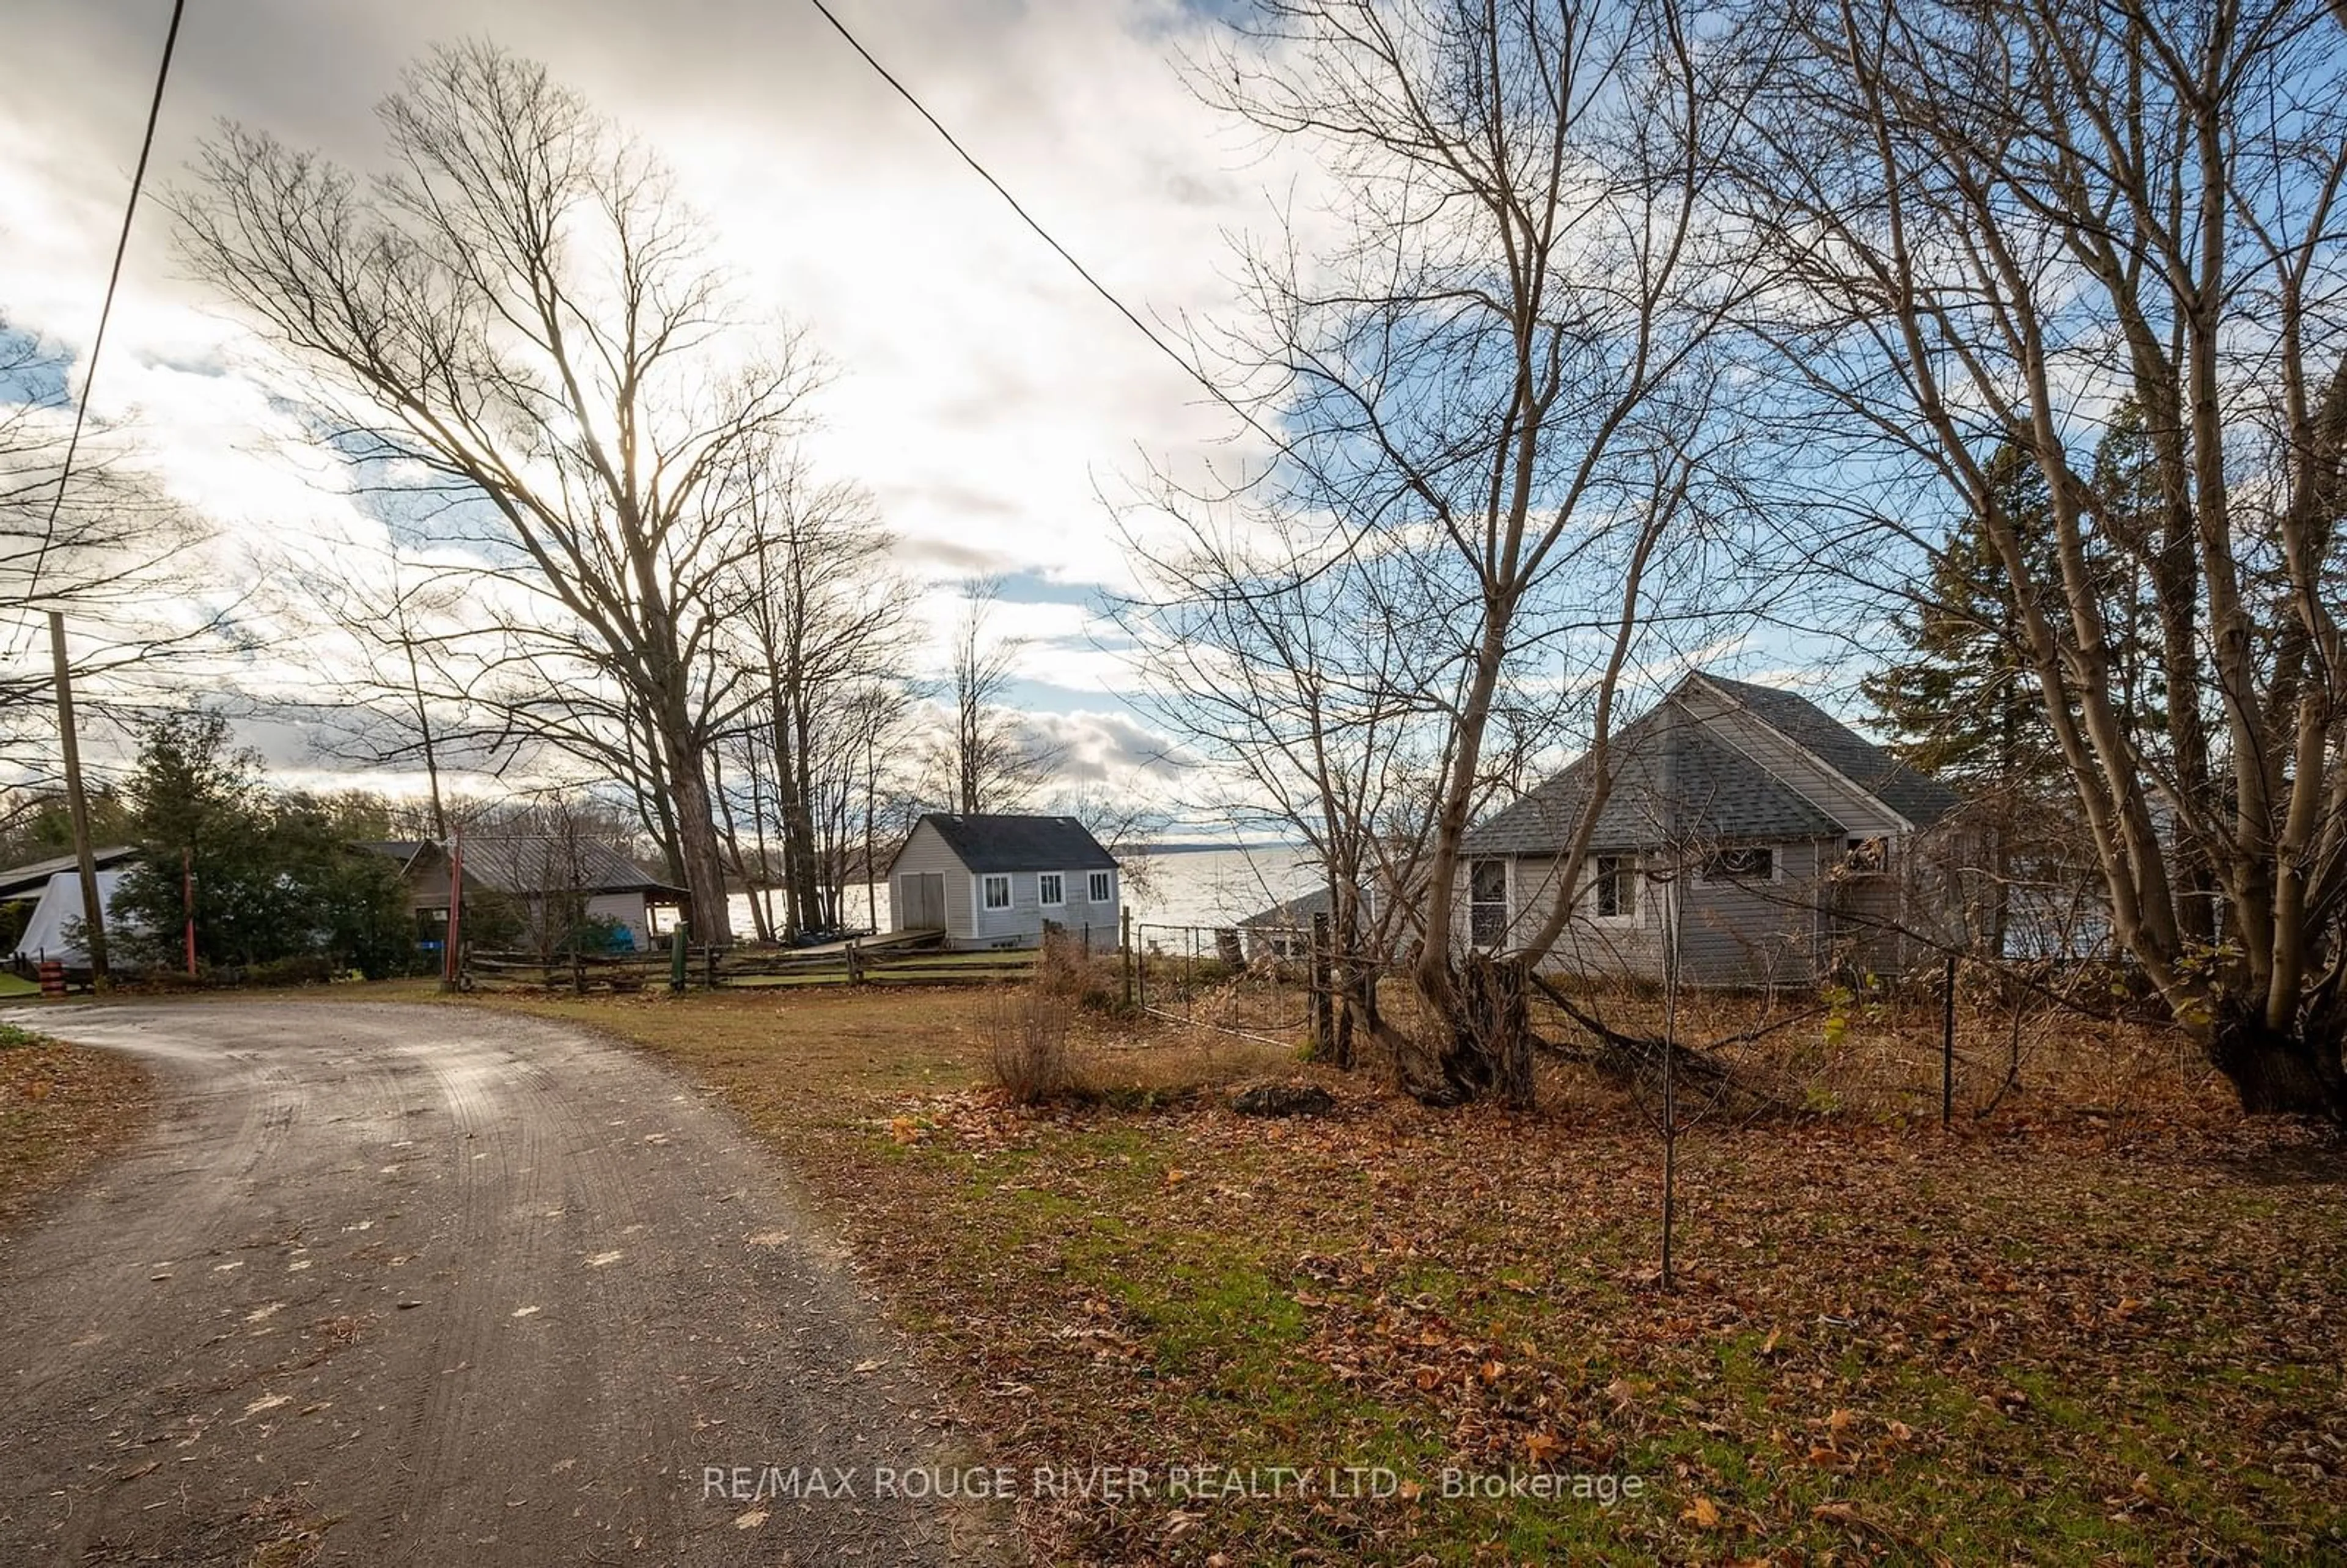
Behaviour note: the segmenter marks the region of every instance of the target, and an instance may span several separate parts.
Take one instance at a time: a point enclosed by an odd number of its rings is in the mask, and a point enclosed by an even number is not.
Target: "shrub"
[[[993,1081],[1016,1103],[1034,1106],[1071,1097],[1081,1090],[1071,1055],[1069,1037],[1075,1003],[1038,985],[1002,994],[992,1001],[984,1013]]]
[[[327,983],[338,978],[341,971],[332,958],[313,955],[299,955],[259,962],[247,967],[241,977],[244,984],[259,987],[288,986]]]
[[[1119,956],[1113,951],[1087,954],[1079,937],[1062,929],[1048,931],[1039,950],[1034,986],[1043,993],[1092,1011],[1112,1012],[1122,1005],[1122,979]]]

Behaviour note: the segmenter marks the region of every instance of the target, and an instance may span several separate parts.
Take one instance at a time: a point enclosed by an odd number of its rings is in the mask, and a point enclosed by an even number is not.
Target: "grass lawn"
[[[5,969],[0,969],[0,1000],[28,997],[37,997],[40,993],[38,984]]]
[[[56,1042],[0,1023],[0,1231],[15,1224],[43,1199],[126,1141],[142,1124],[151,1102],[147,1074],[134,1063],[118,1054]]]
[[[2117,1112],[2021,1096],[1957,1133],[1845,1112],[1699,1130],[1684,1143],[1680,1288],[1656,1283],[1658,1145],[1632,1105],[1579,1068],[1546,1068],[1540,1113],[1430,1112],[1387,1094],[1373,1075],[1318,1075],[1340,1098],[1336,1115],[1284,1122],[1247,1120],[1183,1087],[1287,1068],[1276,1050],[1171,1035],[1088,1038],[1094,1079],[1124,1087],[1115,1102],[1040,1113],[1011,1109],[985,1086],[987,992],[958,989],[489,1001],[615,1031],[715,1086],[802,1175],[902,1325],[925,1339],[978,1439],[1019,1472],[1140,1467],[1147,1496],[1030,1498],[1021,1514],[1046,1559],[1120,1563],[2334,1563],[2347,1560],[2347,1205],[2339,1146],[2303,1128],[2244,1124],[2192,1073]],[[1174,1467],[1193,1467],[1188,1496],[1169,1496]]]

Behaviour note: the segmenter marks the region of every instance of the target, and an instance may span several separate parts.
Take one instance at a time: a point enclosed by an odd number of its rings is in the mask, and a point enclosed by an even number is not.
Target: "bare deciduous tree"
[[[517,723],[588,717],[560,740],[622,748],[662,824],[703,939],[727,939],[726,890],[708,777],[709,751],[735,702],[731,687],[712,676],[715,601],[739,537],[721,501],[722,482],[738,454],[792,427],[818,376],[814,360],[793,333],[748,343],[719,275],[704,262],[705,235],[676,200],[662,165],[535,65],[477,42],[433,50],[381,106],[389,167],[368,179],[234,124],[203,145],[197,188],[175,198],[182,255],[303,377],[302,394],[340,450],[416,490],[438,487],[452,500],[447,525],[484,556],[483,573],[519,590],[532,608],[503,623],[507,670],[534,678],[548,704],[512,703]]]
[[[72,627],[71,664],[85,717],[116,712],[154,698],[151,678],[215,645],[220,611],[189,590],[204,576],[201,527],[142,470],[129,433],[87,421],[68,477],[64,471],[74,415],[62,381],[68,364],[63,354],[0,321],[0,737],[13,764],[4,784],[43,783],[55,775],[35,759],[56,755],[53,677],[46,629],[47,612],[63,611]]]
[[[1760,327],[1778,346],[1787,430],[1803,444],[1811,495],[1852,513],[1878,575],[1901,507],[1976,518],[1993,552],[2024,659],[2094,848],[2116,940],[2174,1017],[2195,1031],[2249,1109],[2347,1112],[2347,661],[2338,619],[2347,490],[2347,313],[2342,294],[2347,113],[2337,94],[2340,18],[2314,0],[2103,6],[2057,0],[1809,6],[1762,2],[1747,14],[1722,73],[1756,87],[1730,222],[1770,248],[1788,276]],[[2161,723],[2144,723],[2125,682],[2136,625],[2099,591],[2098,562],[2127,562],[2152,604]],[[2010,449],[2042,474],[2050,549],[2002,499],[1993,459]],[[2094,454],[2120,418],[2139,419],[2146,460],[2116,478]]]
[[[862,780],[867,794],[876,788],[877,732],[891,716],[880,697],[907,659],[910,628],[906,587],[886,566],[892,539],[880,524],[868,494],[854,485],[816,483],[784,452],[756,453],[728,484],[734,508],[749,541],[738,566],[733,657],[757,694],[781,836],[787,933],[839,926],[851,805]]]
[[[1266,132],[1309,145],[1342,190],[1339,242],[1314,256],[1304,240],[1255,249],[1245,264],[1256,323],[1229,353],[1290,439],[1266,482],[1286,511],[1332,519],[1331,560],[1397,539],[1446,563],[1467,590],[1437,636],[1458,670],[1455,699],[1444,702],[1420,894],[1425,925],[1412,975],[1430,1026],[1392,1041],[1410,1091],[1439,1104],[1493,1092],[1522,1104],[1532,1094],[1522,986],[1540,947],[1491,954],[1455,933],[1467,830],[1493,783],[1494,737],[1510,705],[1542,680],[1573,693],[1577,731],[1603,777],[1615,690],[1637,667],[1707,453],[1711,345],[1742,275],[1702,217],[1706,148],[1730,108],[1706,96],[1686,13],[1675,0],[1569,0],[1554,5],[1434,0],[1266,0],[1233,46],[1195,70],[1201,93]],[[1559,907],[1568,907],[1600,789],[1568,842]]]
[[[1023,640],[993,630],[1004,585],[999,578],[985,578],[965,584],[963,614],[956,626],[946,676],[949,729],[932,748],[925,794],[964,815],[1014,812],[1032,804],[1058,761],[1049,747],[1036,743],[1018,712],[1007,704]]]

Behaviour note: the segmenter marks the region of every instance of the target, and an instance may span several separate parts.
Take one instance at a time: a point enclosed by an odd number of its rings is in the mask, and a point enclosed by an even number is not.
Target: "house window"
[[[1701,879],[1707,883],[1735,883],[1773,881],[1776,874],[1776,856],[1772,846],[1740,846],[1717,851],[1707,856],[1701,868]]]
[[[1502,858],[1471,860],[1470,867],[1471,939],[1476,947],[1495,948],[1504,939],[1508,922],[1508,866]]]
[[[986,910],[1005,910],[1011,907],[1010,877],[1006,874],[989,874],[982,878],[982,905]]]
[[[1890,843],[1885,835],[1854,836],[1847,838],[1844,855],[1844,868],[1855,873],[1877,873],[1888,871],[1890,863]]]
[[[1064,874],[1054,872],[1039,873],[1038,882],[1040,905],[1048,907],[1064,906]]]
[[[1102,904],[1112,902],[1113,898],[1113,872],[1102,870],[1090,872],[1088,881],[1088,897],[1092,904]]]
[[[1597,918],[1624,920],[1635,918],[1637,913],[1636,897],[1637,876],[1635,857],[1624,856],[1600,856],[1595,858],[1592,890],[1594,913]]]

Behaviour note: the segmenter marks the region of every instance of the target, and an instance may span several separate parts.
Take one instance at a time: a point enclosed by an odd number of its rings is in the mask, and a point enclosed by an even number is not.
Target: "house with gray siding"
[[[1696,672],[1614,736],[1606,771],[1612,775],[1575,877],[1563,859],[1597,778],[1588,755],[1481,822],[1468,835],[1458,897],[1460,944],[1502,952],[1535,945],[1553,922],[1559,932],[1540,967],[1576,974],[1659,980],[1675,947],[1679,974],[1691,984],[1719,987],[1809,986],[1837,971],[1894,977],[1930,950],[1913,935],[1942,922],[1944,893],[1948,833],[1959,803],[1952,792],[1895,759],[1795,692]],[[1573,902],[1557,923],[1560,896],[1570,881]],[[1918,876],[1929,843],[1933,876]]]
[[[922,816],[889,866],[892,931],[939,930],[948,948],[1024,948],[1040,945],[1047,923],[1079,936],[1095,949],[1112,949],[1118,945],[1122,892],[1117,861],[1076,818],[1066,816],[929,813]]]
[[[652,907],[681,908],[686,901],[686,890],[648,874],[641,866],[610,845],[576,836],[507,835],[466,838],[461,845],[463,890],[468,919],[477,900],[502,901],[521,917],[526,939],[532,945],[563,940],[562,931],[582,921],[609,922],[616,947],[647,950],[654,942]],[[362,845],[399,864],[425,948],[436,951],[445,939],[450,904],[451,858],[447,846],[435,841],[394,841]]]

